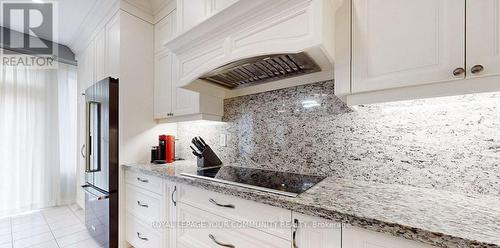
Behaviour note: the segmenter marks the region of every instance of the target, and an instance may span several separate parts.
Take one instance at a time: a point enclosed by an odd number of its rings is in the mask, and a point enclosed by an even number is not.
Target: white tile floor
[[[84,225],[84,211],[76,205],[64,206],[40,210],[5,218],[0,218],[0,248],[95,248],[100,248],[102,245],[93,240],[91,236],[88,234]]]

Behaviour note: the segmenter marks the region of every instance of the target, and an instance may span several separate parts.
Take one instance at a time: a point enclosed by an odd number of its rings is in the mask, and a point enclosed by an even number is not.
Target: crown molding
[[[167,0],[169,1],[164,1],[162,5],[158,8],[158,11],[154,14],[153,19],[154,24],[158,23],[159,22],[173,11],[176,9],[176,4],[177,4],[175,0]]]
[[[176,0],[122,0],[120,8],[144,20],[153,24],[158,22],[165,16],[175,9],[176,4]]]
[[[176,1],[177,0],[160,0],[159,2],[154,0],[149,0],[152,1],[152,5],[151,3],[153,15],[157,15],[164,9],[168,6],[174,5],[175,7]]]
[[[151,24],[153,24],[153,17],[149,9],[147,9],[145,5],[136,5],[136,4],[135,0],[121,0],[120,9],[142,20]]]

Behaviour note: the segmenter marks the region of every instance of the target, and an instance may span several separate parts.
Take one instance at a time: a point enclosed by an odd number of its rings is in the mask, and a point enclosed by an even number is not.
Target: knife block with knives
[[[222,165],[222,162],[207,143],[200,137],[196,137],[192,139],[192,143],[196,148],[196,149],[191,146],[189,147],[192,149],[192,153],[197,157],[197,163],[198,167],[202,168],[205,167],[209,167]]]

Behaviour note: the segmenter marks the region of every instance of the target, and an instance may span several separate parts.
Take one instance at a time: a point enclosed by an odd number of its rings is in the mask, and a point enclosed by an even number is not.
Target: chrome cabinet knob
[[[453,75],[455,76],[459,76],[465,73],[465,69],[460,67],[461,68],[457,68],[453,71]]]
[[[484,70],[484,66],[480,65],[476,65],[471,68],[471,72],[472,74],[476,74],[482,72]]]

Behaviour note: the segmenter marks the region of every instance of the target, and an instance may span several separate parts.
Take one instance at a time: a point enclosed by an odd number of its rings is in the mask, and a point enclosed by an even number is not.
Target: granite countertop
[[[190,161],[181,161],[168,165],[140,164],[124,165],[124,168],[161,177],[173,181],[188,184],[216,192],[227,194],[309,215],[328,219],[379,232],[386,233],[440,247],[477,247],[500,248],[500,198],[486,195],[466,195],[446,191],[392,184],[384,184],[329,177],[297,197],[293,198],[211,181],[180,176],[180,172],[196,173],[196,162]]]

